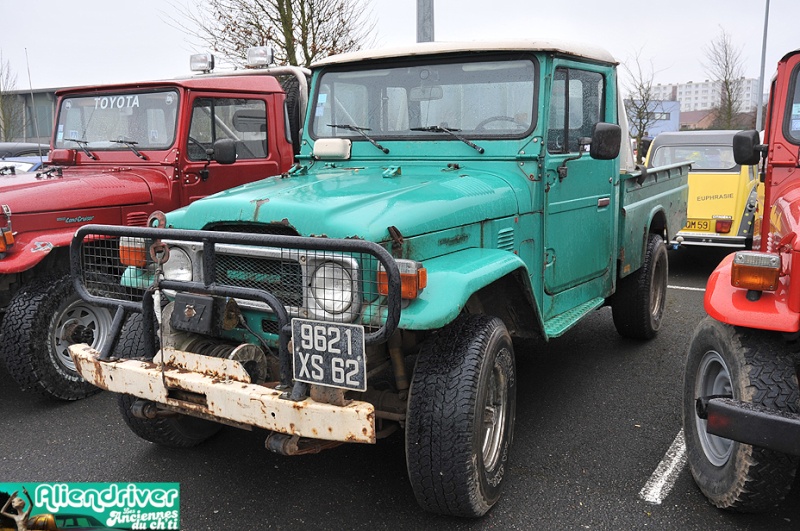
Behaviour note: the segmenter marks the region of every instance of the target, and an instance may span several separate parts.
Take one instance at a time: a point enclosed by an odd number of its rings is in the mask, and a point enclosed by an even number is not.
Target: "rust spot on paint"
[[[254,200],[255,205],[254,216],[254,221],[257,221],[259,216],[259,212],[262,205],[268,203],[270,199],[266,199]]]

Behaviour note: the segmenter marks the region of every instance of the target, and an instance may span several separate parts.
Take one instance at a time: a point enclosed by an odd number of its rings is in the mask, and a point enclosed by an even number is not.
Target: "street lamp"
[[[756,117],[756,129],[760,131],[762,129],[763,109],[764,74],[765,70],[765,59],[768,28],[769,8],[770,0],[766,0],[763,35],[759,84],[757,112]]]

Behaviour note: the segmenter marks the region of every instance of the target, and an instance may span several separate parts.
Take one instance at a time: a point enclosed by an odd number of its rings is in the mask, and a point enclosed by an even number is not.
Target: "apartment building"
[[[702,82],[691,82],[676,84],[658,84],[653,86],[653,100],[663,100],[678,101],[680,105],[680,110],[684,112],[708,110],[718,107],[721,102],[720,82],[706,80]],[[743,105],[739,112],[753,112],[764,100],[764,96],[760,93],[758,79],[742,79],[742,99]]]

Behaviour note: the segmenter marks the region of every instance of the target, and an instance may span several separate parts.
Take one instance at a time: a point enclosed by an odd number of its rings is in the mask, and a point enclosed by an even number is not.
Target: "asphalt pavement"
[[[765,515],[732,514],[712,507],[697,489],[685,465],[669,454],[681,431],[681,384],[684,355],[694,326],[704,317],[702,302],[705,279],[724,253],[682,249],[670,254],[670,285],[663,327],[656,339],[643,343],[622,338],[615,332],[609,308],[598,310],[565,335],[548,343],[530,344],[517,352],[519,385],[515,436],[503,498],[488,515],[476,521],[430,515],[418,508],[406,476],[402,431],[375,445],[344,445],[314,456],[280,457],[264,449],[265,432],[226,428],[202,446],[185,451],[157,447],[134,436],[123,423],[113,395],[105,392],[75,403],[54,402],[19,392],[8,374],[0,367],[0,482],[180,482],[182,530],[305,529],[679,529],[683,530],[800,529],[800,479],[783,505]]]

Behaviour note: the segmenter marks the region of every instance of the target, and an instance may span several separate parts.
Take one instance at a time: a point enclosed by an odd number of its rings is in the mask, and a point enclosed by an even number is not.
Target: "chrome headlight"
[[[351,274],[342,266],[333,262],[325,262],[316,269],[311,278],[311,292],[318,306],[327,312],[333,314],[341,314],[349,309],[353,301],[353,280]]]
[[[169,260],[163,265],[164,278],[168,280],[181,281],[191,281],[193,277],[193,269],[191,260],[188,254],[182,248],[175,246],[169,247]]]

